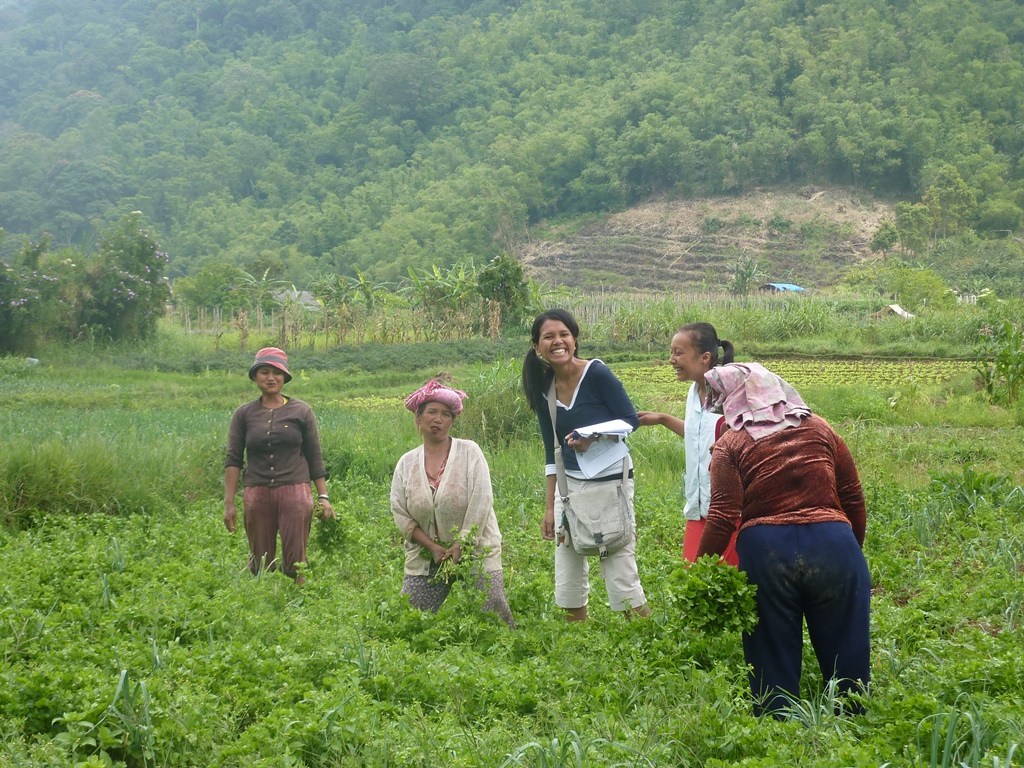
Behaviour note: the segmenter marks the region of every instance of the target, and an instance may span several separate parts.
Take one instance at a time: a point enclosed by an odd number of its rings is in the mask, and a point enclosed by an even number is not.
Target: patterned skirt
[[[404,575],[402,593],[409,596],[410,605],[420,610],[427,610],[436,613],[450,593],[452,582],[434,577],[440,564],[431,562],[430,573],[425,576]],[[477,588],[487,593],[486,599],[481,610],[495,612],[510,628],[515,628],[515,623],[505,594],[503,572],[499,570],[481,573],[477,581]]]

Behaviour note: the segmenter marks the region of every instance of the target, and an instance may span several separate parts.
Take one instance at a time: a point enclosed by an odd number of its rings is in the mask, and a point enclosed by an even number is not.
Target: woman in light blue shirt
[[[687,398],[684,420],[670,414],[645,411],[638,412],[640,426],[659,425],[664,426],[684,438],[686,465],[684,478],[685,490],[683,560],[689,562],[695,561],[710,503],[711,491],[710,471],[711,451],[716,440],[725,429],[724,418],[706,407],[707,394],[704,374],[715,366],[734,362],[734,348],[731,342],[719,339],[713,326],[707,323],[691,323],[678,329],[671,342],[670,361],[678,380],[692,382]],[[734,534],[723,558],[732,565],[738,564]]]

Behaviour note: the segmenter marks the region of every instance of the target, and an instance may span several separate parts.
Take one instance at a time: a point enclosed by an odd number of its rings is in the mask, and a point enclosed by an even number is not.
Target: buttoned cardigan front
[[[304,483],[326,476],[316,420],[310,405],[296,398],[289,398],[285,404],[275,409],[265,408],[260,398],[237,407],[230,422],[225,466],[243,469],[242,486],[276,487]]]

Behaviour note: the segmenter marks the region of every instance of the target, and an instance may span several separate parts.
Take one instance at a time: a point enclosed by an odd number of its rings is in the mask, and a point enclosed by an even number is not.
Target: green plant
[[[1010,489],[1007,476],[984,472],[979,472],[969,466],[965,466],[960,473],[949,471],[938,471],[930,473],[932,492],[955,509],[963,509],[974,512],[981,500],[996,504],[1006,497]]]
[[[889,407],[895,411],[907,411],[916,404],[919,393],[919,386],[917,381],[912,377],[908,377],[894,393],[888,399]]]
[[[565,739],[552,738],[550,744],[533,741],[520,746],[501,764],[501,768],[512,768],[516,766],[529,766],[533,768],[585,768],[592,763],[588,756],[592,750],[621,750],[634,757],[627,764],[634,765],[654,765],[624,745],[601,738],[585,739],[574,730],[570,730]]]
[[[318,549],[322,552],[332,556],[338,556],[346,538],[344,527],[337,517],[324,519],[322,517],[323,505],[318,502],[314,507],[313,517],[314,515],[315,537]]]
[[[769,229],[781,233],[788,232],[793,226],[793,222],[784,216],[779,212],[775,212],[768,224]]]
[[[669,613],[682,615],[682,623],[688,630],[709,633],[752,630],[757,622],[755,600],[756,586],[748,583],[745,572],[723,563],[716,556],[706,555],[687,567],[679,567],[673,570],[663,585],[664,597]]]
[[[480,565],[487,551],[478,552],[475,543],[478,532],[477,526],[473,526],[465,535],[460,535],[458,528],[453,528],[449,533],[450,539],[437,541],[449,549],[458,543],[462,555],[457,563],[451,556],[441,562],[433,577],[437,581],[453,582],[457,580],[465,580],[476,575],[480,569]],[[419,555],[425,559],[431,560],[433,556],[429,550],[422,548]]]
[[[1024,326],[1007,321],[997,328],[990,331],[978,347],[976,369],[981,379],[987,394],[992,402],[1005,401],[1012,405],[1017,403],[1024,383]]]
[[[984,755],[992,744],[994,735],[987,726],[980,709],[966,694],[959,694],[946,712],[939,712],[924,719],[918,724],[918,747],[924,758],[918,762],[931,768],[981,768]]]
[[[472,310],[479,300],[478,272],[471,259],[443,270],[434,265],[428,270],[417,270],[409,268],[409,284],[405,291],[430,320],[426,338],[431,339],[465,338],[472,335],[475,318],[471,318]],[[497,288],[489,283],[488,287]]]
[[[755,288],[758,283],[767,277],[767,273],[762,269],[757,260],[748,256],[743,256],[734,263],[732,269],[732,275],[726,289],[732,294],[745,297]]]
[[[721,220],[715,217],[706,217],[702,224],[702,231],[708,234],[714,234],[718,232],[723,228],[724,224]]]
[[[867,699],[863,694],[849,694],[842,690],[842,681],[835,678],[826,680],[819,696],[802,699],[784,694],[787,701],[781,712],[784,717],[799,723],[813,732],[818,738],[829,732],[839,736],[851,732],[856,733],[861,730],[856,723],[842,715],[850,710],[850,697],[860,700]]]
[[[97,726],[103,744],[109,747],[118,746],[128,765],[141,765],[145,768],[153,761],[156,742],[156,731],[152,721],[150,709],[150,697],[145,682],[141,681],[132,682],[128,670],[121,670],[113,700],[108,707],[103,719]]]

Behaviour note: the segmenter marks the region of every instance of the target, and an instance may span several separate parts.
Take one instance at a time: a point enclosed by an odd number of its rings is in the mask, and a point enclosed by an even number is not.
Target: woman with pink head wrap
[[[405,407],[414,413],[419,414],[421,407],[429,402],[441,402],[451,410],[453,417],[458,415],[463,409],[462,400],[467,397],[465,392],[450,388],[439,382],[432,379],[405,399]]]
[[[736,544],[740,569],[746,572],[749,582],[756,585],[757,627],[742,637],[756,714],[767,713],[782,719],[794,700],[799,700],[804,620],[824,680],[836,680],[841,694],[857,694],[841,707],[859,714],[870,678],[870,574],[862,551],[866,527],[865,497],[852,456],[844,442],[825,420],[813,414],[792,386],[772,372],[755,363],[731,364],[713,368],[705,374],[711,401],[722,410],[730,430],[716,441],[711,466],[711,503],[698,554],[721,554],[739,522]]]
[[[514,621],[505,595],[501,559],[501,536],[493,506],[493,496],[488,466],[480,447],[473,441],[451,437],[449,433],[456,416],[462,411],[465,393],[432,380],[406,398],[405,407],[415,414],[415,423],[424,443],[402,456],[394,471],[390,497],[393,516],[405,539],[406,559],[402,593],[408,595],[410,604],[417,609],[438,612],[452,586],[447,580],[435,577],[441,564],[448,560],[458,563],[464,555],[460,541],[466,541],[474,530],[473,555],[479,561],[474,573],[479,588],[488,594],[482,609],[497,613],[509,626],[514,627]]]

